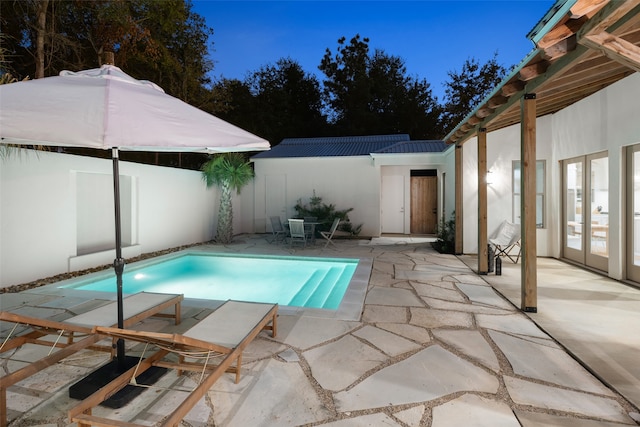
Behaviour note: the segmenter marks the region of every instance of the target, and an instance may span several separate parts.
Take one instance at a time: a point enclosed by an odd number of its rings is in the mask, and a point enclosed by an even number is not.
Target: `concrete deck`
[[[225,374],[185,418],[184,426],[292,426],[302,425],[345,426],[558,426],[575,427],[640,425],[640,384],[640,291],[555,260],[539,259],[538,313],[527,315],[519,311],[520,266],[504,262],[502,276],[474,274],[475,257],[442,255],[417,238],[405,243],[394,239],[338,241],[337,248],[323,250],[319,242],[315,248],[289,250],[286,246],[268,244],[262,236],[241,236],[236,243],[223,247],[211,246],[212,250],[244,253],[373,258],[373,266],[360,320],[344,319],[339,316],[315,316],[312,311],[281,310],[277,338],[263,332],[245,351],[243,377],[237,385],[232,374]],[[8,389],[8,413],[12,426],[66,426],[66,411],[78,402],[68,398],[68,387],[106,360],[106,355],[86,350]],[[122,409],[97,408],[93,414],[149,425],[159,422],[195,384],[196,375],[178,377],[172,371],[157,384]],[[60,319],[90,309],[100,302],[70,295],[60,296],[40,288],[16,294],[0,294],[1,309]],[[206,304],[187,301],[183,305],[183,323],[176,326],[165,320],[146,320],[137,329],[183,332],[211,310]],[[3,374],[17,369],[42,354],[43,349],[26,346],[0,361]],[[129,342],[128,354],[139,354],[141,346]]]

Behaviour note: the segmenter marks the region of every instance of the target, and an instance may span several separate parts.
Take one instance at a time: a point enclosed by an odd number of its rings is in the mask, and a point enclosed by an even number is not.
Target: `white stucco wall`
[[[609,275],[615,278],[623,278],[624,248],[625,234],[623,221],[624,147],[640,142],[640,73],[636,73],[587,98],[580,101],[555,114],[538,118],[536,130],[536,158],[546,160],[546,227],[537,231],[537,247],[539,256],[561,257],[561,225],[562,181],[561,160],[606,151],[609,157],[609,222],[609,240],[610,244]],[[520,158],[520,124],[487,134],[487,166],[493,173],[493,184],[488,187],[488,229],[490,235],[503,219],[512,219],[512,161]],[[463,145],[463,164],[464,242],[464,253],[477,253],[477,139],[473,138]]]
[[[442,216],[447,222],[455,211],[455,146],[451,146],[444,154],[443,158],[444,160],[442,168],[442,172],[444,173],[444,178],[441,183],[441,188],[443,188],[443,200],[442,207],[443,211]]]
[[[112,177],[112,161],[108,160],[46,152],[23,151],[22,154],[0,161],[0,192],[2,199],[0,206],[0,286],[8,286],[79,269],[112,263],[116,253],[112,250],[77,258],[77,176],[82,173],[101,174]],[[133,184],[133,194],[129,195],[133,212],[131,245],[123,251],[124,258],[182,245],[207,241],[213,238],[217,219],[217,190],[206,189],[199,172],[124,162],[119,162],[120,176],[129,176]],[[96,191],[94,203],[109,207],[104,215],[108,217],[103,226],[114,231],[112,186],[110,192]],[[234,224],[241,228],[242,222],[239,215]]]
[[[255,159],[255,195],[254,216],[255,232],[271,232],[268,224],[267,197],[271,197],[276,188],[268,188],[269,177],[278,177],[277,181],[283,183],[282,194],[285,212],[280,214],[283,221],[296,215],[294,207],[299,199],[307,205],[315,190],[315,195],[322,198],[323,203],[335,205],[336,210],[355,208],[348,215],[354,227],[362,224],[361,236],[378,236],[380,227],[380,186],[379,167],[372,166],[372,159],[368,156],[346,157],[270,159]]]

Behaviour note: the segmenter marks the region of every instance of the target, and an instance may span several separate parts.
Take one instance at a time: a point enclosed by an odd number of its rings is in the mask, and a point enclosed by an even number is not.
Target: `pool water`
[[[126,267],[123,277],[123,293],[130,294],[144,291],[166,293],[181,293],[186,298],[221,300],[229,299],[246,301],[276,303],[281,305],[313,308],[334,309],[338,308],[358,264],[357,259],[260,256],[256,255],[200,254],[187,254],[160,262],[137,268]],[[66,284],[61,287],[79,290],[110,292],[116,292],[116,280],[114,272],[108,277],[92,281],[85,281]]]

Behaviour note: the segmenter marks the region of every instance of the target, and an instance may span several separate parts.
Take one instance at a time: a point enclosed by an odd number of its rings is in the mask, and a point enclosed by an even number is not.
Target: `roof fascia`
[[[554,6],[549,10],[552,11],[557,7],[559,8],[553,12],[551,17],[547,20],[544,20],[545,16],[537,26],[528,33],[527,37],[537,46],[539,41],[552,29],[569,13],[572,7],[576,4],[578,0],[562,0],[558,0]],[[564,1],[564,5],[560,3]]]
[[[446,156],[445,154],[449,151],[448,149],[439,153],[406,153],[371,153],[370,155],[373,166],[401,166],[424,165],[442,166],[445,162]]]

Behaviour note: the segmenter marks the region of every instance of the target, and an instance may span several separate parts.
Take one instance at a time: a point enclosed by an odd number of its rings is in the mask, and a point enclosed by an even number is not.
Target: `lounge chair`
[[[289,244],[290,248],[293,242],[302,243],[303,247],[306,247],[307,241],[307,235],[305,231],[304,223],[304,219],[289,219],[289,233],[290,231],[289,240]]]
[[[272,233],[273,237],[270,243],[277,243],[286,239],[287,233],[283,225],[279,216],[271,216],[270,219],[272,229]]]
[[[512,262],[517,264],[519,260],[521,252],[520,242],[521,238],[520,226],[505,220],[488,240],[489,243],[493,246],[496,258],[499,257],[508,257]],[[513,250],[517,248],[517,254]]]
[[[7,423],[6,393],[7,388],[83,349],[91,347],[113,353],[112,346],[95,347],[95,343],[104,338],[92,332],[95,326],[117,326],[117,302],[113,301],[87,312],[62,321],[56,321],[21,315],[9,312],[0,311],[0,320],[14,324],[13,328],[0,344],[0,354],[28,343],[52,347],[48,355],[14,372],[0,378],[0,426],[5,427]],[[174,318],[176,324],[180,324],[180,305],[184,295],[141,292],[124,298],[123,303],[124,328],[129,327],[151,316]],[[54,341],[41,339],[48,335],[57,335],[58,339]],[[160,313],[174,306],[174,314]],[[14,336],[12,336],[21,327],[27,329]],[[63,336],[67,339],[60,342]],[[82,336],[79,341],[73,341]]]
[[[205,394],[223,373],[230,370],[236,374],[236,384],[239,380],[243,351],[262,330],[271,330],[274,337],[277,332],[277,304],[270,304],[234,301],[228,301],[183,334],[156,333],[114,328],[96,327],[94,333],[154,345],[159,349],[149,356],[142,356],[138,365],[132,368],[84,400],[69,411],[69,419],[81,426],[88,425],[113,426],[136,426],[136,424],[115,421],[91,415],[91,409],[130,383],[135,385],[135,377],[153,366],[177,369],[179,374],[184,370],[194,371],[202,373],[202,379],[198,385],[186,398],[160,425],[165,426],[176,426]],[[179,355],[178,362],[172,362],[163,358],[173,352]],[[186,362],[184,358],[196,357],[205,363]],[[220,362],[215,366],[210,366],[207,362],[217,358]]]

